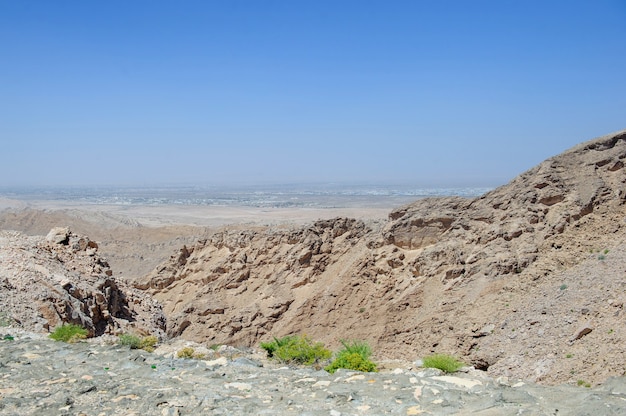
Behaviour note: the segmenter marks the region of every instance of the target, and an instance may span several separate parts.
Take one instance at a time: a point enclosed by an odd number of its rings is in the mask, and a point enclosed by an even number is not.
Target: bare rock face
[[[544,162],[501,187],[476,199],[452,198],[424,199],[391,212],[387,224],[366,223],[343,218],[318,222],[307,228],[287,230],[269,229],[221,232],[191,247],[186,247],[148,276],[140,288],[147,290],[162,303],[170,324],[168,333],[199,342],[253,345],[272,336],[301,332],[335,347],[341,339],[368,339],[380,358],[414,358],[433,352],[451,353],[495,375],[518,377],[551,384],[583,378],[593,382],[611,375],[622,375],[626,354],[615,346],[625,343],[620,276],[626,268],[626,170],[626,131],[586,142]],[[592,317],[595,330],[571,338]],[[606,366],[593,364],[599,355],[614,363]]]
[[[554,271],[554,265],[536,261],[548,252],[561,250],[564,245],[571,245],[572,239],[563,237],[569,233],[584,234],[583,230],[599,218],[603,220],[606,216],[621,213],[626,196],[624,161],[626,157],[626,133],[622,132],[580,145],[558,156],[547,160],[516,178],[510,183],[474,200],[454,198],[425,199],[390,213],[392,221],[385,232],[385,241],[405,249],[422,250],[414,262],[418,274],[428,277],[442,276],[453,284],[465,284],[475,276],[493,277],[519,273],[532,265],[532,273],[545,275]],[[579,254],[570,250],[562,250],[559,261],[568,265],[576,264]],[[589,241],[580,241],[584,246]],[[597,215],[588,218],[593,212]]]
[[[165,319],[158,304],[139,291],[125,286],[112,277],[112,272],[107,262],[97,254],[98,245],[86,237],[73,234],[68,228],[61,227],[52,229],[45,239],[38,237],[28,237],[16,232],[0,231],[0,304],[6,319],[26,329],[38,331],[49,331],[63,323],[80,324],[89,330],[92,336],[126,330],[135,330],[139,332],[162,332],[165,328]]]
[[[164,302],[170,336],[184,335],[191,339],[209,340],[215,343],[247,344],[269,333],[296,301],[301,302],[304,293],[322,277],[328,274],[328,267],[347,252],[363,249],[360,239],[370,231],[361,221],[339,218],[332,220],[319,221],[307,228],[288,231],[265,230],[261,231],[225,231],[217,234],[191,248],[184,247],[165,264],[159,267],[144,285],[137,285],[141,289],[147,289],[157,300]]]

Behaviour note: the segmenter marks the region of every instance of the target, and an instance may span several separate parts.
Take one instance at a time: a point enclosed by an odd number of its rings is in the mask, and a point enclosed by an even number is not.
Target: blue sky
[[[99,1],[0,1],[0,185],[197,184],[325,182],[402,183],[420,186],[492,186],[502,184],[548,157],[588,139],[626,128],[626,2],[622,0],[574,1],[390,1]]]

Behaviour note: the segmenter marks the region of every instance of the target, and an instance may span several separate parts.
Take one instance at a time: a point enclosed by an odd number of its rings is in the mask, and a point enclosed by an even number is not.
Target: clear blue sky
[[[566,1],[434,1],[255,0],[251,1],[0,1],[0,186],[105,184],[319,182],[400,182],[421,185],[499,185],[549,157],[585,140],[626,128],[626,0]]]

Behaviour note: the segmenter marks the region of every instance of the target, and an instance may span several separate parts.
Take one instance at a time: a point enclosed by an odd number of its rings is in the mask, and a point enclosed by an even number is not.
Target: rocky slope
[[[132,331],[159,334],[165,329],[165,321],[160,305],[138,290],[128,286],[114,278],[107,262],[98,255],[98,245],[86,237],[74,234],[67,228],[53,228],[46,237],[29,237],[13,231],[0,231],[0,311],[3,325],[18,325],[24,329],[46,332],[63,323],[72,323],[81,325],[88,329],[91,336],[124,331]]]
[[[477,199],[447,198],[421,200],[392,212],[387,223],[365,222],[342,218],[317,222],[307,227],[284,230],[269,228],[219,232],[195,245],[185,246],[136,287],[146,290],[164,305],[169,334],[200,342],[253,345],[274,335],[303,332],[334,347],[342,338],[367,339],[381,357],[417,358],[432,351],[452,353],[495,375],[507,375],[546,383],[573,382],[581,378],[599,383],[611,375],[623,375],[626,361],[620,348],[626,329],[623,319],[625,253],[626,131],[586,142],[544,162],[497,189]]]

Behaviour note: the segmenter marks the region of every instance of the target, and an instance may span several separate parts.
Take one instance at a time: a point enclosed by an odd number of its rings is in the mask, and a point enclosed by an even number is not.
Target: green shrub
[[[273,341],[267,342],[261,342],[260,344],[261,348],[265,349],[269,357],[273,359],[275,351],[281,348],[285,347],[291,343],[295,342],[295,338],[298,336],[286,336],[280,339],[273,336]]]
[[[71,343],[77,342],[88,337],[88,330],[79,325],[71,324],[63,324],[55,329],[49,336],[51,338],[56,341],[61,341]]]
[[[146,336],[141,340],[141,344],[140,348],[148,352],[153,352],[157,343],[158,343],[158,338],[155,336]]]
[[[123,334],[119,336],[118,343],[120,345],[127,346],[131,349],[142,349],[148,352],[153,352],[157,343],[158,343],[158,338],[154,336],[149,336],[141,338],[139,336],[131,334]]]
[[[423,368],[436,368],[441,370],[447,373],[452,373],[458,371],[465,364],[451,356],[443,354],[434,354],[423,358]]]
[[[332,374],[338,369],[342,368],[352,370],[364,372],[376,372],[377,370],[376,364],[369,360],[364,358],[358,353],[345,353],[337,356],[333,362],[324,369]]]
[[[369,359],[372,353],[371,348],[366,342],[356,341],[352,341],[351,343],[341,340],[343,347],[336,355],[336,357],[331,364],[324,368],[327,372],[333,373],[340,368],[365,372],[374,372],[378,370],[376,364]]]
[[[193,348],[189,347],[185,347],[177,352],[177,358],[190,359],[194,358],[195,351]]]
[[[141,348],[141,340],[138,336],[131,334],[121,334],[118,338],[118,344],[123,346],[127,346],[131,348],[132,349],[137,349]]]
[[[280,339],[274,337],[273,341],[265,343],[261,343],[260,346],[267,351],[269,357],[273,358],[285,363],[294,363],[307,365],[311,365],[321,360],[329,359],[332,355],[330,351],[324,347],[322,343],[311,341],[307,336],[287,336]]]
[[[177,356],[178,358],[187,359],[204,359],[205,355],[204,354],[200,354],[195,352],[194,348],[190,347],[185,347],[178,351]]]

